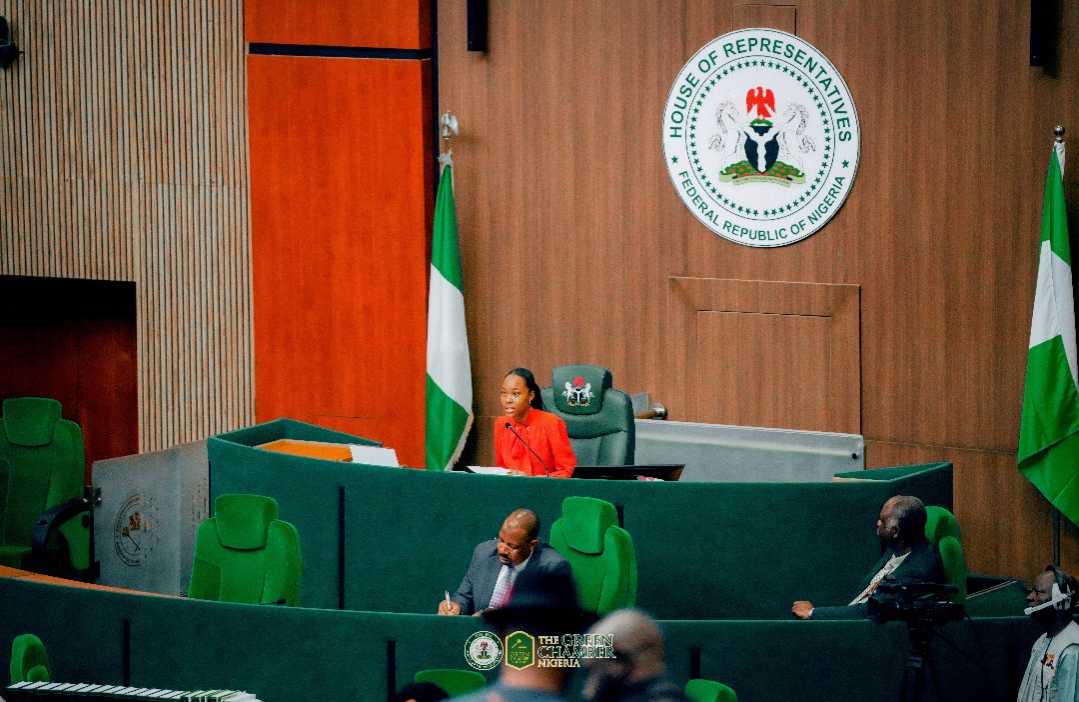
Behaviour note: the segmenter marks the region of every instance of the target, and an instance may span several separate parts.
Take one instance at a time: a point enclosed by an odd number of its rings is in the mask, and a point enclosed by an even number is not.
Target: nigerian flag
[[[1079,391],[1077,387],[1076,339],[1073,301],[1071,260],[1063,184],[1064,144],[1058,141],[1051,155],[1045,184],[1037,282],[1032,319],[1017,459],[1019,469],[1057,509],[1074,523],[1079,524]]]
[[[437,192],[433,228],[428,310],[426,396],[426,467],[430,470],[443,470],[452,466],[459,457],[472,422],[472,387],[469,354],[465,322],[463,290],[452,180],[452,162],[445,156],[445,162]]]

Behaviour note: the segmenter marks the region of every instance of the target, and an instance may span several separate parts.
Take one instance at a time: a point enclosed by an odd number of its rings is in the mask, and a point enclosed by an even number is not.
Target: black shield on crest
[[[752,167],[762,173],[770,169],[775,163],[778,157],[779,147],[776,133],[771,139],[764,143],[764,159],[763,170],[758,162],[759,150],[758,142],[749,138],[745,139],[744,149],[747,160]],[[771,125],[752,125],[751,128],[760,136],[764,136],[771,129]]]

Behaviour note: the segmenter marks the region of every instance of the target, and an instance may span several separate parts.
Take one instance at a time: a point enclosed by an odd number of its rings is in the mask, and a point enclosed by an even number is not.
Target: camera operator
[[[1035,643],[1018,694],[1018,702],[1073,702],[1079,699],[1079,626],[1073,619],[1077,579],[1050,563],[1034,580],[1034,586],[1026,599],[1031,606],[1024,611],[1046,631]]]
[[[918,497],[898,495],[888,499],[882,507],[876,525],[876,530],[884,548],[883,556],[869,572],[861,585],[861,592],[846,606],[815,607],[810,601],[796,601],[791,608],[793,616],[802,619],[854,619],[868,616],[867,602],[885,576],[900,584],[909,582],[930,583],[945,583],[945,577],[942,563],[935,547],[927,541],[925,533],[927,514],[922,502]]]

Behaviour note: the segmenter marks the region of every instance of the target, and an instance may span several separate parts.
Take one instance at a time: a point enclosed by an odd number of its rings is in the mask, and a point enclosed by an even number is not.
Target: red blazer
[[[563,420],[549,412],[530,408],[522,424],[512,418],[504,416],[496,417],[494,426],[495,464],[535,476],[543,476],[549,473],[550,477],[571,477],[576,466],[576,458],[569,440],[566,426]],[[542,463],[511,431],[505,428],[507,421],[524,438],[535,452],[543,459]]]

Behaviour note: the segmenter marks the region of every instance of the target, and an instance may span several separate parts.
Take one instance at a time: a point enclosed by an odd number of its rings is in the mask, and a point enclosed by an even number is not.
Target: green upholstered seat
[[[571,565],[582,607],[602,615],[617,609],[633,606],[636,602],[637,588],[637,566],[634,544],[628,532],[618,526],[616,509],[610,502],[594,498],[572,496],[564,499],[562,505],[562,515],[551,527],[551,544]]]
[[[0,564],[70,575],[88,572],[91,564],[89,503],[82,499],[85,465],[83,437],[78,424],[62,418],[60,402],[50,398],[24,397],[4,399],[0,429]],[[39,521],[48,528],[38,528],[41,541],[38,554],[32,554],[35,526]]]
[[[418,683],[428,682],[436,685],[452,697],[464,695],[486,686],[486,680],[482,674],[477,671],[465,669],[444,669],[429,669],[420,671],[415,674],[413,682]]]
[[[51,682],[51,677],[47,654],[43,643],[35,634],[27,633],[16,636],[13,640],[11,652],[10,671],[10,683],[29,682]]]
[[[544,406],[564,420],[579,465],[628,465],[633,463],[635,448],[635,428],[631,400],[626,393],[612,388],[612,375],[610,371],[599,366],[582,364],[557,367],[553,372],[553,387],[541,389]]]
[[[945,508],[934,506],[926,506],[927,520],[925,531],[927,539],[938,548],[948,583],[958,588],[958,592],[953,599],[960,604],[966,601],[966,569],[959,524],[955,516]]]
[[[704,678],[696,678],[688,680],[684,689],[685,696],[692,702],[737,702],[737,695],[732,688],[722,683]]]
[[[299,598],[302,558],[298,532],[292,524],[278,519],[278,504],[274,499],[257,495],[227,494],[218,496],[215,502],[215,516],[203,521],[197,530],[194,561],[188,595],[193,598],[255,604],[278,604],[297,605]]]

